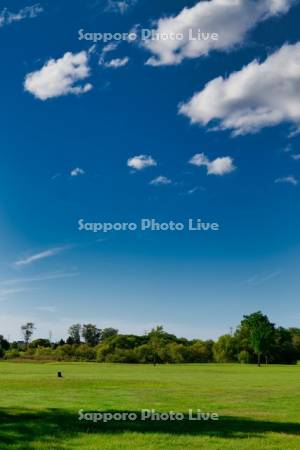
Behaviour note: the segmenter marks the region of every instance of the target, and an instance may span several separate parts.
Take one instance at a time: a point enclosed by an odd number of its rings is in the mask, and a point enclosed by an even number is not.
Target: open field
[[[300,366],[276,366],[260,367],[245,365],[220,365],[209,364],[148,366],[140,365],[118,365],[86,363],[51,363],[47,364],[2,362],[0,366],[0,449],[39,449],[43,450],[74,449],[103,449],[107,450],[126,449],[234,449],[300,449]],[[94,425],[89,422],[78,421],[78,410],[125,411],[139,411],[144,408],[153,408],[161,412],[170,410],[186,413],[190,408],[219,413],[220,421],[200,422],[130,422],[98,423]],[[55,376],[59,369],[64,376],[61,380]]]

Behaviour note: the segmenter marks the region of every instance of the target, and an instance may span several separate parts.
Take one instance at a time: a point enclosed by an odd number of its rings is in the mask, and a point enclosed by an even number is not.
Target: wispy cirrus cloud
[[[0,280],[0,285],[5,286],[9,286],[23,284],[37,283],[45,281],[50,281],[58,279],[77,277],[80,274],[76,271],[68,271],[70,272],[64,271],[58,271],[56,272],[52,272],[43,274],[39,274],[35,276],[31,277],[11,278],[4,280]]]
[[[298,179],[293,175],[291,175],[284,177],[280,177],[275,180],[275,183],[278,184],[289,184],[295,186],[297,186],[299,183]]]
[[[123,58],[115,58],[111,60],[104,63],[104,67],[109,68],[114,68],[114,69],[126,66],[128,64],[129,60],[128,56]]]
[[[150,181],[150,185],[158,186],[163,185],[168,185],[172,184],[172,180],[165,176],[159,176],[154,179]]]
[[[21,293],[28,291],[28,289],[26,288],[21,287],[17,288],[8,288],[0,289],[0,301],[6,300],[6,297],[9,296],[16,294]]]
[[[25,258],[22,258],[16,261],[14,264],[17,267],[25,266],[44,259],[55,256],[61,253],[69,247],[56,247],[44,251],[39,253],[33,254]]]
[[[108,0],[105,9],[106,12],[112,12],[116,13],[123,14],[136,4],[137,0]]]
[[[1,27],[12,24],[12,23],[21,21],[27,19],[31,19],[36,17],[41,13],[43,12],[43,7],[39,4],[33,4],[35,5],[25,7],[21,9],[17,12],[12,12],[6,8],[2,9],[0,13],[0,27]]]
[[[241,286],[247,285],[253,287],[259,286],[277,279],[281,277],[282,273],[280,270],[277,270],[272,272],[264,274],[256,274],[238,284]]]
[[[300,154],[292,154],[291,157],[292,159],[297,161],[300,160]]]

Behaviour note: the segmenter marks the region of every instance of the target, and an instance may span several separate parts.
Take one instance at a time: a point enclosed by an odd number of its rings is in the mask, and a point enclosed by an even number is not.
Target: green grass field
[[[88,450],[99,449],[111,450],[122,449],[216,449],[300,449],[300,366],[273,366],[261,367],[242,365],[218,365],[210,364],[149,366],[137,365],[121,365],[85,363],[54,363],[48,364],[1,362],[0,367],[0,450],[13,449],[84,449]],[[78,420],[78,411],[82,409],[90,411],[139,411],[144,408],[153,408],[161,412],[170,410],[186,413],[190,408],[219,413],[221,420],[206,422],[144,422],[84,423]],[[55,376],[59,369],[64,376],[61,380]]]

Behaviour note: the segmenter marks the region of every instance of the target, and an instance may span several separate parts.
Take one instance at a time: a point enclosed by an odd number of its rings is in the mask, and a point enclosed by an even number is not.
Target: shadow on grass
[[[151,433],[165,433],[181,435],[187,434],[212,436],[224,438],[236,438],[240,439],[252,437],[260,437],[267,432],[283,433],[291,435],[300,436],[300,423],[285,423],[255,420],[240,417],[228,416],[222,416],[219,421],[189,421],[187,416],[183,421],[141,421],[139,411],[130,411],[138,415],[138,419],[134,421],[113,421],[105,423],[100,422],[94,423],[87,421],[79,421],[77,412],[72,413],[58,409],[49,409],[38,412],[32,412],[28,410],[10,410],[10,412],[0,408],[0,450],[6,450],[12,448],[30,450],[36,448],[36,442],[40,443],[41,448],[47,447],[70,450],[75,448],[68,445],[68,440],[87,433],[94,434],[116,434],[126,432]],[[127,413],[128,411],[104,411],[114,413]]]

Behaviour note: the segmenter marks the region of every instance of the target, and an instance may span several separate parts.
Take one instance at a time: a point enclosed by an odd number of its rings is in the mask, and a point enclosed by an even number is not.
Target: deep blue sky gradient
[[[128,66],[113,71],[97,65],[96,54],[91,60],[93,90],[81,96],[66,96],[42,102],[23,90],[25,74],[39,69],[51,57],[58,59],[67,51],[77,52],[89,49],[90,43],[77,40],[78,30],[125,32],[138,22],[148,28],[153,20],[170,13],[175,14],[191,1],[140,1],[124,15],[103,12],[103,1],[41,1],[45,11],[39,17],[0,28],[1,51],[0,120],[1,133],[0,172],[0,264],[1,298],[0,333],[18,339],[20,323],[32,319],[38,327],[37,335],[46,336],[50,329],[58,339],[70,323],[88,321],[103,326],[114,325],[126,332],[142,332],[156,324],[164,324],[168,330],[185,336],[214,338],[237,324],[243,314],[262,309],[274,321],[283,325],[300,325],[299,286],[299,230],[300,222],[299,187],[273,183],[276,178],[292,174],[300,178],[300,161],[295,161],[283,149],[290,143],[293,153],[300,153],[300,137],[288,138],[289,125],[265,129],[257,134],[232,138],[229,132],[209,132],[204,128],[190,125],[186,117],[177,114],[178,104],[203,88],[208,81],[220,75],[226,76],[256,58],[262,59],[286,42],[294,43],[299,40],[300,7],[295,7],[286,16],[262,23],[249,35],[245,45],[227,54],[215,53],[205,58],[184,61],[180,66],[150,68],[144,64],[149,55],[138,46],[123,44],[111,55],[131,57]],[[153,217],[159,220],[185,221],[189,217],[220,222],[220,233],[115,233],[104,236],[78,232],[77,221],[81,218],[90,221],[137,221],[142,217]],[[227,155],[233,157],[238,170],[223,177],[206,176],[206,170],[186,164],[194,154],[203,152],[211,158]],[[15,267],[13,263],[23,256],[62,246],[69,246],[63,253],[23,267]],[[126,165],[128,157],[150,153],[159,165],[134,174]],[[152,187],[148,182],[159,174],[173,179],[173,185]],[[27,279],[60,272],[73,275],[60,279],[33,281]],[[70,171],[76,167],[84,168],[85,176],[70,178]],[[9,9],[13,11],[25,6],[26,2],[10,1]],[[5,294],[7,286],[22,287],[20,292]],[[187,191],[198,188],[191,196]],[[21,278],[22,282],[6,282]]]

